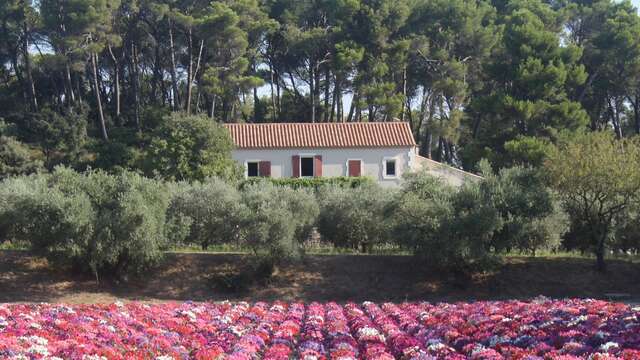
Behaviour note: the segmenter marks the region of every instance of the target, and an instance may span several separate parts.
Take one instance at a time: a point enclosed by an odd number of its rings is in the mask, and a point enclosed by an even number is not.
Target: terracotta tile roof
[[[416,145],[409,124],[405,122],[373,122],[371,123],[278,123],[256,124],[226,124],[237,147],[243,149],[290,148],[352,148],[375,147],[407,147]]]

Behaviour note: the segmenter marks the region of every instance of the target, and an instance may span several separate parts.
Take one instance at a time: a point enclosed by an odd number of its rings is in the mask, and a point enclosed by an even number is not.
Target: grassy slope
[[[212,274],[233,270],[246,260],[241,254],[225,254],[171,253],[156,272],[152,272],[149,278],[122,285],[107,283],[96,285],[90,277],[75,276],[65,271],[51,269],[45,260],[35,258],[22,251],[0,251],[0,302],[61,302],[78,303],[109,302],[117,299],[155,301],[184,300],[260,300],[351,301],[393,301],[414,300],[445,301],[520,298],[524,299],[542,295],[554,297],[603,297],[608,293],[628,293],[637,301],[640,297],[640,263],[611,259],[608,274],[599,274],[593,270],[593,260],[579,257],[508,257],[500,270],[486,274],[478,274],[468,285],[459,284],[454,278],[424,269],[407,256],[311,255],[301,264],[281,267],[270,283],[257,285],[242,293],[224,293],[213,285]]]

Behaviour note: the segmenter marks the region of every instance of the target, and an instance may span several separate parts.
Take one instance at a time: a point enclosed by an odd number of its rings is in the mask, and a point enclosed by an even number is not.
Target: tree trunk
[[[272,109],[273,117],[272,121],[275,122],[278,117],[276,103],[274,87],[274,71],[273,66],[270,62],[269,68],[270,72],[270,85],[271,95]]]
[[[330,88],[330,83],[331,85],[330,76],[330,70],[328,66],[327,65],[325,72],[325,82],[324,97],[325,95],[324,104],[324,115],[323,113],[324,122],[328,122],[329,120],[330,104],[329,106]]]
[[[403,69],[402,77],[403,95],[403,100],[400,117],[400,120],[403,121],[405,120],[405,114],[407,102],[407,69],[406,65]]]
[[[606,270],[606,266],[604,257],[605,253],[605,239],[606,235],[599,239],[598,244],[596,251],[596,269],[600,272],[605,272]]]
[[[354,120],[353,118],[355,110],[356,104],[359,100],[359,95],[356,91],[353,96],[347,120],[347,122],[351,122]]]
[[[314,84],[315,80],[314,71],[313,65],[310,64],[309,68],[310,74],[310,87],[311,109],[311,122],[314,123],[316,122],[316,104],[315,99],[316,101],[315,92],[315,88]]]
[[[634,119],[634,123],[635,129],[636,134],[640,134],[640,88],[636,90],[636,94],[634,96],[634,101],[631,102],[633,106]]]
[[[188,35],[187,37],[189,58],[188,62],[187,79],[187,97],[185,107],[187,114],[191,114],[191,106],[192,88],[191,84],[193,75],[193,44],[192,31],[191,26],[188,31]]]
[[[34,81],[32,75],[31,63],[29,51],[28,36],[29,33],[28,24],[26,20],[26,14],[24,14],[25,18],[23,25],[23,33],[22,50],[25,62],[25,70],[27,78],[27,83],[30,100],[31,105],[34,111],[38,112],[38,104],[36,94]]]
[[[170,72],[172,83],[172,89],[173,93],[172,100],[172,106],[173,110],[177,110],[179,104],[180,104],[177,79],[176,72],[175,49],[174,43],[173,28],[173,23],[169,18],[169,29],[170,51],[171,67]]]
[[[139,132],[143,132],[142,131],[140,116],[140,84],[139,73],[138,54],[137,49],[134,43],[132,41],[132,55],[131,53],[132,61],[133,91],[134,95],[134,106],[135,120],[136,126]]]
[[[216,101],[216,97],[214,94],[212,97],[212,102],[210,112],[210,116],[213,120],[214,119],[215,113]]]
[[[99,118],[101,133],[103,140],[108,141],[108,137],[104,115],[103,111],[99,85],[98,83],[97,64],[97,55],[93,52],[90,57],[91,57],[91,61],[93,77],[94,89],[96,100],[97,107]]]
[[[112,60],[114,64],[114,82],[113,87],[114,85],[115,109],[115,116],[118,121],[121,113],[120,92],[120,78],[119,63],[110,45],[108,45],[108,51]]]
[[[65,66],[65,75],[67,94],[69,98],[65,100],[72,102],[70,103],[74,103],[76,102],[75,95],[73,88],[73,83],[72,81],[70,67],[68,61],[66,61]]]

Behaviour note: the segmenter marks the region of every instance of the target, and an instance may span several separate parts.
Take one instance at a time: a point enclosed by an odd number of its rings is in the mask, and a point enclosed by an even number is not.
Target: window
[[[300,176],[303,177],[312,177],[315,175],[314,170],[314,157],[301,157],[300,160]]]
[[[396,177],[396,160],[394,159],[385,159],[384,162],[384,177],[393,178],[391,177]]]
[[[259,162],[247,162],[247,177],[258,177],[259,175]]]

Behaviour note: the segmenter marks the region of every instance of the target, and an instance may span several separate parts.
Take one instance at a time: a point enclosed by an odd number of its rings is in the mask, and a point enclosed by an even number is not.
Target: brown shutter
[[[348,163],[348,176],[353,177],[357,177],[361,176],[361,161],[359,160],[349,160]]]
[[[296,155],[292,156],[292,176],[293,178],[297,178],[300,177],[300,156]]]
[[[260,162],[259,163],[259,176],[264,177],[271,177],[271,162],[269,161],[262,161]]]
[[[315,155],[314,160],[314,177],[322,177],[322,156],[320,155]]]

